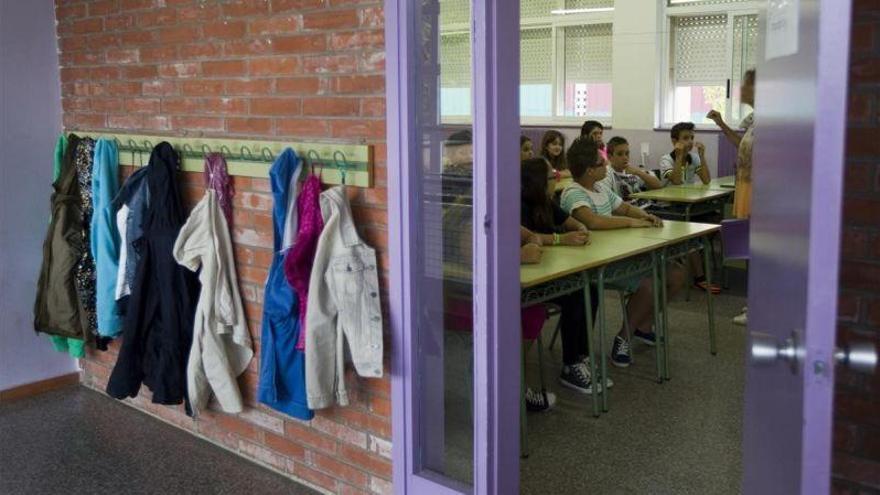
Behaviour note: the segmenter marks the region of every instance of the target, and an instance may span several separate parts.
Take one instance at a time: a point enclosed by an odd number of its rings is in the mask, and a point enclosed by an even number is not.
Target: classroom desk
[[[678,185],[679,186],[672,185],[666,187],[673,188],[685,188],[692,189],[715,190],[731,190],[735,189],[735,176],[725,176],[712,179],[709,184],[704,184],[701,182]]]
[[[680,214],[672,211],[665,213],[683,217],[685,221],[690,221],[692,214],[700,214],[720,210],[720,204],[735,190],[728,188],[710,189],[709,186],[696,187],[688,186],[668,186],[660,189],[645,191],[632,194],[631,197],[684,205],[684,212]],[[696,206],[697,211],[693,211]]]

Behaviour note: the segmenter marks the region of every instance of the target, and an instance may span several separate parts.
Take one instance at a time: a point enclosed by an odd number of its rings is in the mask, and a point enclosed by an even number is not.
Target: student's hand
[[[532,234],[528,236],[526,240],[526,244],[534,244],[539,246],[543,245],[543,243],[539,235],[534,233],[530,233]]]
[[[650,214],[648,214],[646,220],[650,221],[653,227],[662,227],[663,225],[663,220],[658,217],[654,215]]]
[[[577,230],[565,233],[560,235],[560,241],[561,245],[578,246],[586,245],[589,240],[589,233],[584,231]]]
[[[717,110],[712,110],[708,112],[706,117],[714,122],[719,126],[723,123],[723,119],[720,113],[721,112],[715,111]]]
[[[540,263],[542,256],[543,251],[541,247],[536,244],[529,243],[521,247],[521,263],[527,264],[531,264]]]
[[[630,228],[642,228],[653,227],[654,225],[651,220],[644,219],[640,219],[630,218]]]
[[[676,142],[674,146],[674,153],[676,158],[682,157],[686,154],[685,147],[684,143],[680,142]]]
[[[699,141],[695,143],[695,148],[696,146],[699,156],[703,156],[705,152],[705,146],[701,141],[700,143]]]

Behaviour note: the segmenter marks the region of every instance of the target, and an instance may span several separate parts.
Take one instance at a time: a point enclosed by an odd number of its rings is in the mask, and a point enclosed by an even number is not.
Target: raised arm
[[[708,118],[716,123],[722,131],[725,136],[735,147],[739,147],[742,137],[737,131],[733,129],[725,122],[718,111],[712,110],[707,115]]]

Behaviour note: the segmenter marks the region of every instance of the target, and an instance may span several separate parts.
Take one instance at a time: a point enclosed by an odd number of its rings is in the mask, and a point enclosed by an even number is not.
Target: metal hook
[[[184,143],[182,146],[182,152],[184,155],[188,155],[187,154],[191,156],[194,152],[192,148],[188,143]]]
[[[220,147],[220,151],[219,152],[225,157],[229,157],[227,158],[233,159],[233,157],[230,149],[225,145],[221,145]]]
[[[263,147],[261,151],[261,153],[262,157],[269,160],[270,161],[274,161],[275,160],[274,155],[271,150],[267,147]]]
[[[152,142],[148,140],[144,140],[143,142],[144,144],[145,152],[151,152],[153,148]]]
[[[208,154],[212,153],[212,151],[209,145],[205,144],[204,143],[201,147],[201,152],[202,150],[203,155],[207,156]]]
[[[241,159],[246,160],[253,160],[253,155],[251,150],[249,147],[242,145],[240,151],[240,155]]]
[[[346,173],[349,166],[346,158],[344,153],[340,150],[336,150],[333,154],[334,166],[340,171],[341,179],[341,184],[346,186]],[[341,156],[341,163],[338,157]]]
[[[311,174],[314,175],[315,162],[321,163],[321,159],[318,153],[314,149],[310,149],[306,155],[308,163],[309,161]]]

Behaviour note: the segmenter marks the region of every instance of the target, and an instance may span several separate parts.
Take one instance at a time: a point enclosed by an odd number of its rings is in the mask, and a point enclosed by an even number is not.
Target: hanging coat
[[[295,171],[299,170],[300,160],[291,148],[286,148],[270,168],[270,179],[273,196],[274,255],[264,293],[261,346],[261,360],[258,399],[261,403],[294,417],[305,420],[310,420],[314,416],[307,403],[305,385],[304,353],[296,348],[301,326],[298,316],[298,302],[296,294],[286,280],[283,269],[283,242],[285,233],[286,217],[291,201],[296,201],[295,190],[291,191],[291,180],[296,178]]]
[[[79,260],[75,268],[75,283],[80,305],[80,315],[84,329],[87,335],[87,342],[93,343],[97,334],[96,292],[96,268],[91,248],[91,223],[94,210],[93,206],[92,181],[94,162],[95,139],[83,138],[76,147],[74,161],[77,171],[77,176],[82,226],[81,234],[82,238],[82,247]]]
[[[133,243],[141,255],[138,262],[129,302],[123,325],[123,340],[116,363],[108,382],[107,394],[118,399],[137,396],[142,382],[153,392],[152,401],[159,404],[178,404],[186,399],[186,367],[190,349],[198,286],[195,274],[176,263],[172,250],[185,217],[177,185],[178,156],[169,143],[163,141],[153,149],[146,174],[150,195],[150,203],[143,227],[143,235]]]
[[[321,183],[319,178],[312,173],[306,180],[296,202],[299,219],[296,225],[298,229],[296,236],[296,241],[292,248],[285,253],[284,269],[287,280],[297,293],[299,304],[299,314],[301,329],[296,349],[304,350],[306,328],[305,324],[309,285],[311,273],[318,241],[324,226],[320,205]]]
[[[209,190],[192,211],[174,245],[174,256],[178,263],[195,272],[201,268],[199,275],[201,289],[195,316],[192,345],[188,360],[187,381],[189,400],[194,415],[207,406],[212,390],[224,412],[237,414],[244,409],[237,378],[247,367],[253,356],[252,344],[238,288],[232,245],[227,224],[215,191]]]
[[[112,338],[117,336],[121,330],[121,321],[117,310],[115,297],[119,255],[119,239],[112,202],[118,190],[118,150],[115,141],[101,138],[95,145],[92,185],[94,208],[91,224],[91,253],[96,266],[96,297],[97,329],[99,335]]]
[[[83,251],[83,224],[77,173],[74,160],[81,139],[71,133],[60,169],[59,177],[53,184],[53,193],[51,197],[51,219],[43,246],[43,258],[37,288],[37,295],[34,310],[34,327],[36,331],[61,337],[85,340],[87,335],[83,323],[75,279],[75,270]]]
[[[115,219],[120,237],[119,256],[115,297],[118,302],[119,310],[124,315],[127,297],[131,292],[130,287],[133,282],[137,264],[140,256],[133,243],[143,235],[143,224],[149,205],[149,188],[146,178],[148,167],[142,167],[129,176],[112,202],[111,208],[116,212]]]

